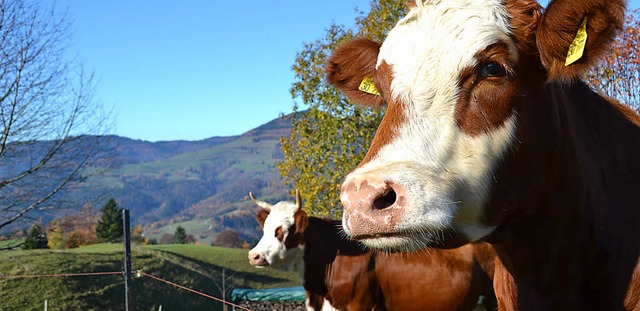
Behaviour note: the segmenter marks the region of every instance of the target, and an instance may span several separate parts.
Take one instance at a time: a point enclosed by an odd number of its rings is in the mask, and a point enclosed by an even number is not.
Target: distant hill
[[[279,139],[290,134],[290,118],[278,118],[238,136],[214,137],[199,141],[174,141],[150,142],[115,136],[100,137],[100,143],[105,151],[90,169],[83,172],[86,179],[82,186],[64,194],[66,200],[78,206],[88,201],[97,209],[101,208],[109,197],[114,197],[120,206],[131,211],[132,223],[143,224],[147,235],[155,235],[173,230],[176,224],[184,224],[187,232],[209,243],[216,234],[226,229],[233,229],[250,241],[258,237],[257,223],[254,219],[254,205],[247,199],[250,191],[264,199],[275,200],[290,199],[275,166],[283,157]],[[46,220],[54,215],[44,215]]]

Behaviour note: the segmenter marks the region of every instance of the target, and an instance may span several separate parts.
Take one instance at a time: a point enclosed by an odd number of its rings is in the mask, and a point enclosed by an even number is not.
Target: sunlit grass
[[[224,269],[228,293],[235,287],[260,289],[265,288],[294,286],[301,285],[294,274],[268,269],[258,269],[248,265],[247,250],[193,245],[133,245],[132,247],[132,268],[186,286],[195,290],[219,297],[223,270]],[[51,310],[121,310],[124,302],[124,287],[122,274],[103,276],[49,277],[14,279],[0,278],[0,290],[2,298],[0,310],[32,310],[41,309],[46,298]],[[0,276],[10,276],[79,273],[106,272],[118,272],[123,270],[123,245],[116,243],[85,246],[70,250],[28,250],[0,251]],[[168,310],[222,310],[220,304],[146,277],[133,279],[134,302],[137,310],[148,310],[162,305]]]

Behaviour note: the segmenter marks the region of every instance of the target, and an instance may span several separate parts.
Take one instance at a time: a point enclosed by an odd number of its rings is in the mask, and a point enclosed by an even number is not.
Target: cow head
[[[504,217],[504,211],[487,212],[500,165],[506,156],[518,151],[525,115],[537,105],[535,90],[540,90],[545,83],[571,83],[593,65],[621,26],[625,6],[623,0],[553,0],[544,12],[535,0],[418,0],[390,32],[382,45],[362,38],[356,39],[338,48],[329,59],[326,70],[329,82],[340,89],[355,103],[373,107],[386,106],[386,113],[363,161],[344,180],[340,199],[344,205],[343,226],[346,233],[372,247],[413,250],[426,246],[453,247],[485,237],[494,231]],[[589,35],[582,58],[565,67],[567,52],[583,22]],[[358,88],[365,77],[371,77],[380,95],[365,93]]]
[[[274,205],[255,199],[250,192],[251,199],[261,208],[257,215],[257,219],[263,231],[263,236],[255,247],[249,251],[248,257],[251,265],[260,267],[269,266],[276,268],[289,264],[294,258],[302,243],[303,234],[307,226],[307,215],[301,208],[301,204],[300,195],[296,189],[296,203],[284,201],[279,202]]]

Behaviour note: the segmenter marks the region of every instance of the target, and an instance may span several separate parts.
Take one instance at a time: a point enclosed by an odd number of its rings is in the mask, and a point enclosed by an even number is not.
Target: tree
[[[40,225],[36,222],[30,229],[25,241],[23,245],[23,249],[44,249],[48,248],[47,243],[48,245],[48,240],[46,235],[44,231]]]
[[[63,207],[64,203],[57,194],[81,181],[80,170],[88,165],[91,159],[98,155],[98,136],[82,136],[82,134],[104,134],[106,117],[101,108],[93,99],[92,75],[86,75],[78,65],[68,59],[66,50],[70,41],[69,17],[47,1],[35,0],[31,1],[0,1],[0,168],[0,224],[0,229],[21,219],[26,220],[33,211]]]
[[[58,219],[54,219],[49,225],[47,232],[48,238],[48,242],[47,244],[50,249],[63,249],[65,245],[63,232]]]
[[[117,204],[113,198],[110,198],[102,209],[102,215],[96,227],[96,235],[98,239],[101,239],[111,243],[114,242],[121,242],[124,234],[124,227],[122,215],[122,210]]]
[[[184,243],[185,244],[195,244],[198,242],[192,234],[188,234],[185,236]]]
[[[63,219],[68,223],[73,223],[73,231],[77,232],[80,237],[80,245],[88,245],[96,243],[97,238],[96,233],[96,227],[99,219],[98,214],[89,203],[85,203],[82,209],[78,212],[71,214],[66,215]]]
[[[78,232],[74,230],[69,235],[66,242],[66,247],[70,249],[76,248],[82,245],[83,245],[83,240],[82,236]]]
[[[173,244],[186,244],[186,234],[185,230],[182,226],[178,226],[175,231],[172,241]]]
[[[138,225],[131,229],[131,240],[137,243],[146,244],[146,239],[144,236],[144,230],[141,224],[138,224]]]
[[[231,230],[225,230],[218,234],[212,244],[214,246],[233,248],[242,248],[245,243],[246,243],[235,231]]]
[[[79,246],[84,245],[89,245],[95,243],[97,239],[96,234],[96,229],[97,223],[100,217],[93,209],[90,204],[84,204],[81,210],[72,213],[68,213],[58,218],[53,219],[49,224],[47,228],[47,235],[49,239],[48,247],[52,249],[63,249],[68,243],[72,233],[74,234],[73,238],[74,240],[71,245]]]
[[[585,80],[596,90],[606,95],[617,99],[639,112],[640,112],[640,9],[636,9],[628,13],[624,29],[616,38],[610,53],[606,54],[600,64],[586,75]]]
[[[169,233],[165,233],[160,237],[159,244],[172,244],[173,242],[173,235]]]
[[[369,14],[358,12],[355,29],[350,29],[334,24],[329,27],[325,36],[312,43],[305,44],[302,51],[298,54],[294,64],[295,80],[290,90],[293,98],[301,100],[306,107],[302,108],[296,103],[293,108],[294,113],[291,118],[292,130],[290,137],[280,139],[285,159],[276,165],[287,185],[300,190],[303,201],[314,206],[308,206],[316,214],[327,215],[335,218],[340,216],[341,210],[339,201],[340,185],[345,175],[359,163],[365,154],[383,115],[384,111],[365,109],[351,103],[337,90],[328,84],[325,77],[324,66],[332,50],[341,44],[355,36],[366,37],[380,42],[389,30],[406,11],[405,0],[373,0]]]

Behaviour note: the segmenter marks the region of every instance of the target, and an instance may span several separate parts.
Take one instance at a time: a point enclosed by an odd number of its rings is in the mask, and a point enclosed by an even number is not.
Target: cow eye
[[[496,62],[487,62],[482,68],[481,71],[481,75],[485,77],[502,77],[506,75],[506,70],[503,66]]]

